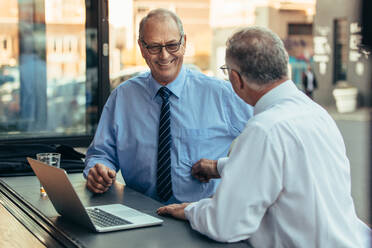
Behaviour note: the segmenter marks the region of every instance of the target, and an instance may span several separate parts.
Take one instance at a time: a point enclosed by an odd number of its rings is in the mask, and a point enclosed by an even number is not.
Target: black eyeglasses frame
[[[184,36],[185,35],[181,35],[180,39],[177,43],[173,43],[162,45],[148,45],[142,38],[141,41],[142,43],[149,53],[153,55],[161,53],[164,47],[167,51],[167,52],[172,54],[178,52],[182,44],[182,40]],[[177,46],[177,49],[175,50],[169,50],[171,46],[172,48],[173,46]],[[153,50],[150,49],[159,49],[154,51]]]

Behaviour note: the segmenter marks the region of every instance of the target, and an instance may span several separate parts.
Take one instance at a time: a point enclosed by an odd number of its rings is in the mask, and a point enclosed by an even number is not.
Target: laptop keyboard
[[[116,226],[121,225],[132,224],[132,223],[121,218],[117,216],[111,214],[107,212],[97,208],[93,208],[95,209],[86,209],[90,217],[94,224],[100,227],[105,227]]]

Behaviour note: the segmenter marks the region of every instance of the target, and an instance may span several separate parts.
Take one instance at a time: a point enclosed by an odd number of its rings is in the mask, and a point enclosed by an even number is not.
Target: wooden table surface
[[[0,202],[0,247],[5,248],[25,248],[29,247],[36,248],[41,248],[41,247],[45,248],[45,246],[22,225]]]

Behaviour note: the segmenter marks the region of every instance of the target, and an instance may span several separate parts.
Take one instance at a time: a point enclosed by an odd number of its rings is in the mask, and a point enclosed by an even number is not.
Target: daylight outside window
[[[70,0],[62,1],[55,0],[41,1],[31,0],[27,1],[7,0],[0,0],[0,63],[0,140],[36,137],[53,137],[69,135],[84,135],[94,131],[92,125],[92,120],[97,111],[95,100],[96,96],[95,88],[97,84],[97,30],[88,28],[86,24],[86,4],[84,0],[74,1]]]

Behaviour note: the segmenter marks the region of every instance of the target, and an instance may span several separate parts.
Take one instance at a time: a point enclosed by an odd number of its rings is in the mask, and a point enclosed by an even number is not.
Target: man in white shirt
[[[204,159],[196,163],[192,169],[193,176],[202,181],[207,181],[211,178],[222,177],[221,182],[214,196],[194,203],[173,204],[158,209],[158,214],[189,220],[192,228],[220,242],[232,242],[247,240],[255,247],[369,247],[371,234],[371,229],[357,218],[350,190],[350,167],[342,137],[334,121],[324,109],[298,90],[292,81],[287,78],[287,69],[288,57],[282,42],[278,36],[269,30],[261,27],[248,27],[234,34],[227,42],[226,65],[222,69],[227,70],[232,85],[236,93],[248,104],[254,106],[254,116],[248,121],[244,130],[237,139],[228,158],[220,158],[218,162]]]

